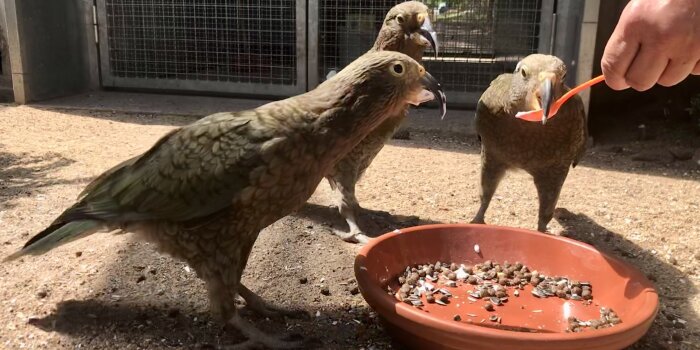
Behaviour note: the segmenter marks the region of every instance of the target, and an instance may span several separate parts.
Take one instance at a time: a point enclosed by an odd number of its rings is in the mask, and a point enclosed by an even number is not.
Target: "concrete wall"
[[[16,103],[24,103],[63,96],[99,87],[99,78],[94,61],[97,57],[92,24],[92,2],[84,0],[3,0],[2,4],[5,11],[15,99]]]

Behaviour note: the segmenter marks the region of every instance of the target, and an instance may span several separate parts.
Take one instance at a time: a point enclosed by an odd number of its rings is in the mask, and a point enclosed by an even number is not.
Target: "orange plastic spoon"
[[[574,88],[565,94],[552,105],[548,119],[552,118],[558,111],[563,104],[569,99],[573,96],[586,89],[600,82],[604,81],[604,76],[600,75],[586,82],[585,82]],[[542,109],[535,110],[524,112],[518,112],[515,117],[524,120],[532,122],[542,122]]]

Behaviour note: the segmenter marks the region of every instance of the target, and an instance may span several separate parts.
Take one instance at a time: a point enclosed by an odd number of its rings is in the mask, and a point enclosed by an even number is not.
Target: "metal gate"
[[[537,52],[549,52],[553,5],[553,0],[447,0],[443,1],[424,1],[433,11],[431,16],[440,44],[440,56],[436,59],[426,51],[424,61],[427,69],[443,84],[451,104],[474,104],[493,78],[499,74],[513,70],[518,60],[529,54]],[[371,48],[387,11],[401,1],[393,0],[370,1],[356,0],[309,0],[309,62],[309,85],[313,86],[323,81],[329,72],[340,69]]]
[[[256,0],[240,1],[218,0],[97,0],[97,7],[102,85],[106,87],[139,88],[170,90],[285,96],[301,93],[307,89],[306,58],[306,1],[290,0]]]

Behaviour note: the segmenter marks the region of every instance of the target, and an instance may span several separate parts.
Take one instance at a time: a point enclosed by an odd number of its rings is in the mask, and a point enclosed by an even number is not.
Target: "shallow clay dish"
[[[621,349],[634,343],[646,333],[658,311],[658,296],[651,282],[637,269],[586,244],[573,240],[521,229],[481,225],[460,224],[419,226],[392,232],[375,239],[362,248],[355,261],[355,274],[363,297],[382,319],[387,329],[397,341],[412,349],[516,349],[521,350],[572,349]],[[439,261],[472,264],[487,260],[520,262],[547,275],[557,275],[590,282],[593,287],[593,302],[589,306],[581,302],[554,298],[538,299],[531,295],[528,288],[518,298],[511,296],[509,302],[490,313],[482,308],[482,302],[469,303],[466,293],[461,293],[446,306],[427,304],[421,310],[401,302],[387,292],[388,284],[395,290],[398,286],[397,277],[407,266]],[[589,329],[579,333],[566,333],[567,318],[571,315],[584,320],[598,318],[600,306],[610,307],[620,316],[622,323],[606,329]],[[502,318],[501,325],[488,321],[490,314],[496,314]],[[505,330],[509,327],[516,327],[527,332]],[[459,322],[452,319],[458,313],[462,318]],[[480,253],[475,253],[474,244],[479,244]]]

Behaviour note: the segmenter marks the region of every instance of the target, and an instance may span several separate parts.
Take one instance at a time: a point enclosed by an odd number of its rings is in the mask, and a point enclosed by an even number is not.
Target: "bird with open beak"
[[[481,142],[481,205],[472,223],[484,223],[485,213],[500,181],[508,169],[523,169],[533,176],[539,199],[538,230],[544,232],[552,218],[557,201],[570,167],[575,167],[585,153],[587,136],[587,121],[582,100],[579,96],[574,96],[557,111],[557,117],[547,121],[552,104],[570,89],[563,83],[566,73],[566,66],[559,58],[547,55],[534,54],[524,58],[518,63],[514,72],[500,75],[491,83],[478,102],[476,116],[476,130]],[[543,110],[543,125],[515,118],[516,113],[539,109]]]
[[[355,243],[364,243],[368,241],[368,237],[360,227],[357,219],[362,209],[359,204],[355,194],[356,183],[376,156],[399,128],[407,116],[409,104],[417,104],[409,102],[403,108],[390,116],[354,148],[349,154],[339,161],[327,177],[332,188],[338,193],[339,201],[338,207],[341,215],[345,218],[349,228],[347,232],[336,230],[335,234],[345,241]],[[428,7],[417,1],[407,1],[399,4],[390,9],[386,16],[382,27],[370,52],[385,51],[397,51],[408,55],[420,63],[425,49],[431,47],[437,57],[438,51],[438,45],[437,36],[432,27],[428,14]],[[440,106],[442,117],[446,112],[446,98],[441,92],[436,98]],[[372,212],[367,210],[362,213],[377,216],[381,216],[380,212]],[[431,95],[427,95],[423,98],[432,99]]]
[[[234,348],[258,348],[262,346],[275,349],[305,347],[303,342],[291,341],[264,333],[240,316],[234,301],[239,294],[251,309],[265,316],[298,315],[268,304],[239,282],[260,230],[301,207],[336,162],[350,151],[385,119],[404,109],[406,103],[419,103],[442,93],[436,80],[412,58],[398,52],[374,52],[363,55],[332,78],[307,93],[267,104],[252,110],[214,114],[169,132],[144,153],[124,161],[100,175],[83,190],[76,202],[5,261],[14,260],[26,255],[40,255],[69,242],[100,232],[121,231],[130,232],[153,243],[162,251],[187,262],[206,283],[212,313],[241,332],[248,340]]]

